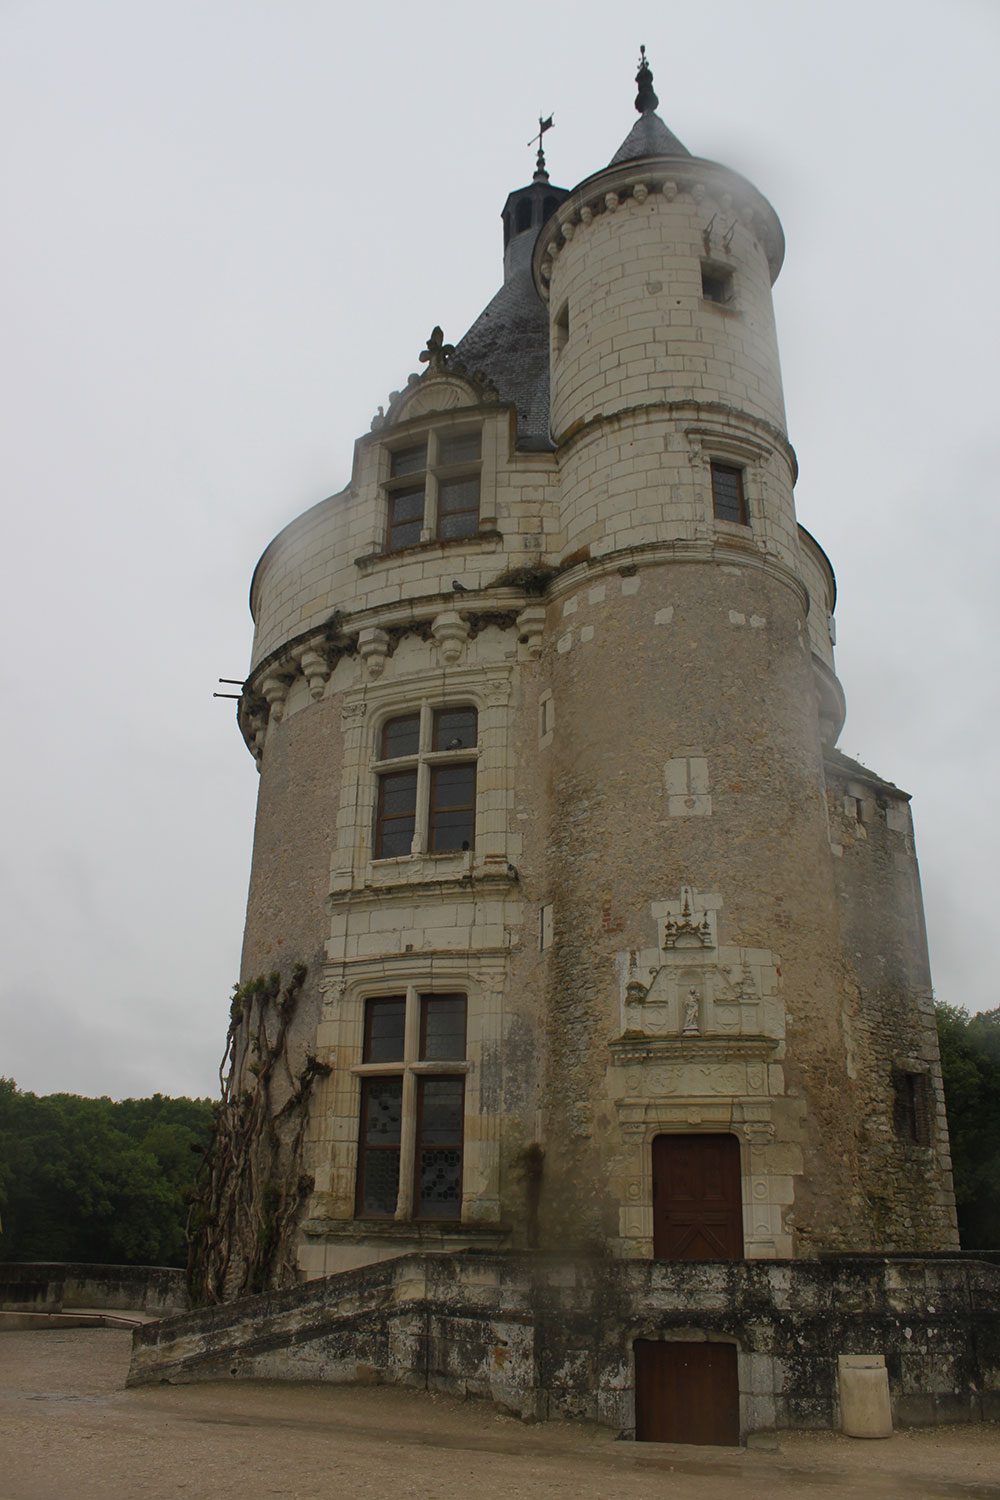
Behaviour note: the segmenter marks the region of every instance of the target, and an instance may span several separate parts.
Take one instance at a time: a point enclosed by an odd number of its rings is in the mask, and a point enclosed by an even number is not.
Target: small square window
[[[447,751],[473,748],[477,742],[477,710],[472,707],[436,709],[433,716],[433,730],[432,747],[434,751]]]
[[[711,462],[711,477],[714,515],[716,519],[743,525],[749,524],[746,504],[742,468],[722,463]]]
[[[421,995],[421,1025],[420,1060],[463,1060],[466,1055],[466,996],[453,994],[443,995]]]
[[[363,1062],[382,1062],[399,1061],[404,1057],[405,995],[367,1000],[365,1010],[365,1028],[363,1054]]]
[[[728,268],[709,263],[702,262],[701,269],[703,299],[722,305],[731,303],[733,296],[733,274]]]
[[[470,432],[449,436],[440,436],[438,446],[438,466],[443,467],[461,463],[478,462],[481,457],[481,435],[478,429]]]
[[[391,477],[396,478],[406,476],[426,469],[426,458],[427,454],[426,443],[421,445],[395,451],[391,457]]]
[[[418,754],[419,744],[420,716],[418,712],[388,720],[383,727],[380,751],[382,760],[396,759]]]

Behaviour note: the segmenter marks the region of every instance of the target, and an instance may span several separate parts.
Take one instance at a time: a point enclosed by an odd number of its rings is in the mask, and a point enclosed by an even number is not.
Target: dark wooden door
[[[734,1344],[703,1342],[690,1343],[637,1340],[634,1345],[636,1382],[636,1440],[730,1446],[740,1444],[737,1350]]]
[[[653,1257],[672,1260],[743,1259],[742,1197],[739,1141],[732,1134],[662,1135],[653,1140]]]

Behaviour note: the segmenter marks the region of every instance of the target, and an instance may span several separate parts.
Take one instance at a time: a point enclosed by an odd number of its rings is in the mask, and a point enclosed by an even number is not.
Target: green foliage
[[[63,1094],[40,1096],[19,1090],[13,1080],[0,1077],[0,1261],[45,1260],[99,1263],[183,1265],[186,1257],[185,1220],[198,1164],[210,1138],[212,1114],[209,1101],[161,1096],[120,1101]]]
[[[1000,1009],[971,1016],[963,1007],[937,1006],[937,1022],[952,1155],[961,1244],[966,1249],[1000,1249]]]

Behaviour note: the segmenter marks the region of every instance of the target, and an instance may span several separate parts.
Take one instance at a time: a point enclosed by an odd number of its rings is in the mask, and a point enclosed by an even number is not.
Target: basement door
[[[744,1250],[740,1157],[739,1140],[731,1134],[658,1135],[652,1144],[653,1216],[653,1254],[656,1259],[679,1260],[742,1259]]]
[[[639,1339],[635,1343],[636,1440],[694,1444],[734,1446],[740,1444],[737,1346],[710,1342],[665,1342]]]

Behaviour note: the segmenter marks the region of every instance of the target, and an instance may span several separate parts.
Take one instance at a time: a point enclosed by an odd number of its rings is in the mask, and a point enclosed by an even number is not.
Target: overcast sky
[[[0,244],[4,554],[2,692],[5,706],[0,1071],[32,1091],[213,1093],[241,940],[257,776],[215,678],[244,676],[252,637],[246,596],[254,562],[277,529],[349,477],[353,440],[412,368],[434,323],[455,343],[494,292],[502,274],[499,213],[508,191],[530,179],[536,115],[554,111],[556,127],[546,138],[553,181],[568,187],[605,164],[632,125],[637,46],[647,44],[664,119],[692,151],[741,169],[777,207],[789,246],[775,294],[791,438],[799,454],[798,514],[826,548],[839,575],[838,666],[849,708],[840,747],[912,792],[938,996],[976,1009],[1000,1004],[994,973],[1000,834],[996,789],[998,214],[1000,7],[995,0],[714,0],[710,7],[509,1],[498,7],[390,0],[348,13],[329,0],[5,0],[0,3],[0,133],[7,223]]]

